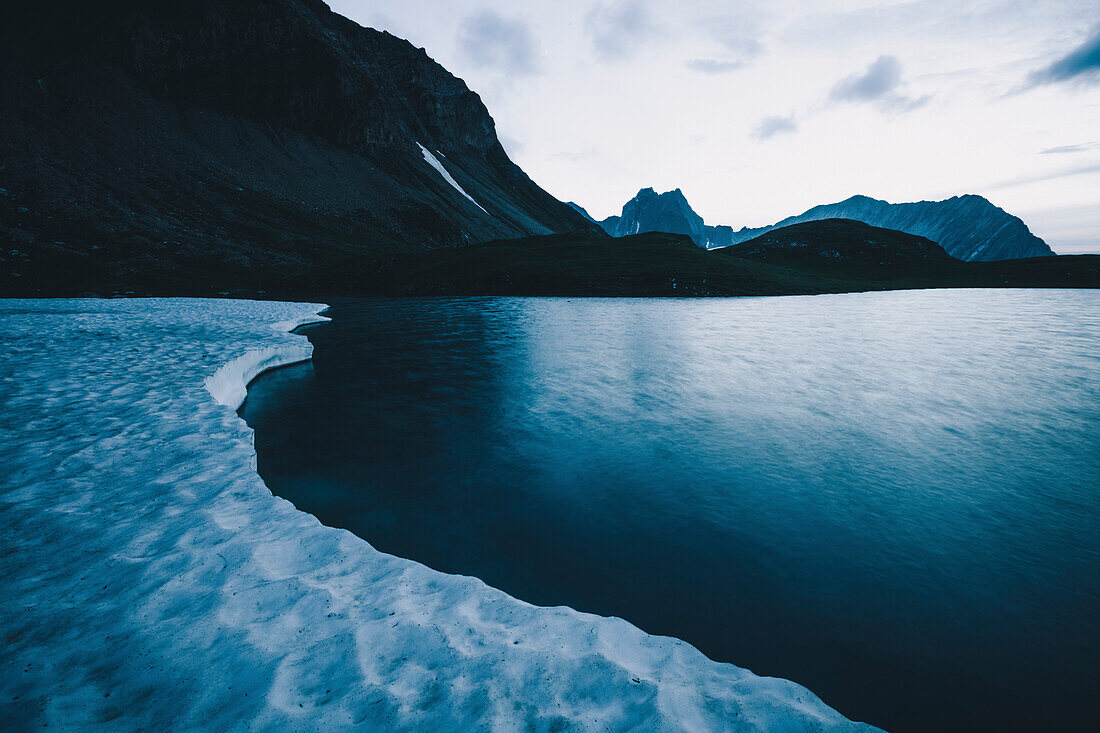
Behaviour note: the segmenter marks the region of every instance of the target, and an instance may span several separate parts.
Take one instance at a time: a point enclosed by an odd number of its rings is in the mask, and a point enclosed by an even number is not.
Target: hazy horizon
[[[1100,49],[1100,5],[1076,0],[1027,3],[1009,0],[964,4],[935,0],[878,3],[855,0],[722,3],[708,0],[686,2],[566,0],[520,6],[497,0],[459,7],[436,0],[372,3],[361,0],[331,0],[332,9],[362,24],[388,31],[419,46],[483,97],[509,155],[541,186],[560,199],[576,201],[598,219],[614,213],[643,186],[663,191],[679,188],[708,224],[757,227],[858,193],[898,203],[976,193],[1016,215],[1059,253],[1100,252]]]

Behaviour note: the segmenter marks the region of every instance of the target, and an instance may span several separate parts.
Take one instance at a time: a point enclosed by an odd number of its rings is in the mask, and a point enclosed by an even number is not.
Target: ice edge
[[[480,592],[487,592],[532,611],[566,615],[573,623],[586,621],[602,625],[616,637],[636,637],[626,642],[629,647],[639,636],[661,646],[668,644],[666,664],[673,663],[678,651],[700,661],[688,661],[688,667],[701,663],[724,670],[724,683],[754,701],[762,710],[743,710],[746,719],[725,721],[730,730],[757,729],[758,724],[768,728],[777,723],[786,731],[835,729],[878,731],[875,727],[849,719],[824,703],[811,691],[795,682],[779,677],[759,676],[742,667],[709,659],[690,643],[675,637],[651,634],[618,617],[593,614],[564,606],[536,606],[490,586],[478,577],[445,573],[411,560],[389,555],[430,574],[473,582]],[[250,383],[266,371],[312,359],[313,347],[305,336],[296,335],[294,342],[250,350],[224,364],[204,380],[204,385],[215,401],[236,411],[243,403]],[[658,710],[678,721],[677,727],[688,730],[715,722],[700,720],[694,705],[682,699],[687,691],[680,687],[667,699],[665,694],[658,693]],[[330,307],[323,304],[317,304],[316,312],[293,319],[270,324],[275,331],[289,332],[303,325],[331,321],[320,313]],[[609,661],[616,658],[625,671],[633,667],[630,650],[605,648],[600,653]],[[368,541],[344,530],[335,529],[335,533],[383,556],[388,555],[373,548]],[[290,506],[296,512],[324,527],[317,518],[270,494],[273,500]],[[254,446],[250,456],[250,468],[265,487],[265,483],[257,472]],[[657,730],[666,728],[671,721],[667,719],[650,720]],[[665,679],[662,685],[676,689],[683,683]],[[685,695],[690,698],[704,690],[696,690]],[[676,659],[676,667],[688,660]],[[746,684],[757,689],[739,689]],[[703,688],[711,686],[697,680]]]
[[[247,386],[257,377],[265,372],[279,367],[310,360],[313,353],[313,347],[306,337],[300,336],[293,342],[249,351],[218,368],[215,373],[204,380],[204,385],[218,403],[236,410],[242,405],[247,394]],[[329,306],[323,305],[313,314],[272,324],[274,330],[291,332],[300,326],[330,321],[330,318],[320,315]]]

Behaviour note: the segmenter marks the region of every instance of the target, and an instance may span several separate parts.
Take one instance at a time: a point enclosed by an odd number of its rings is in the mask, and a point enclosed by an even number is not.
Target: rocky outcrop
[[[688,235],[699,247],[717,246],[710,238],[715,227],[707,227],[700,216],[690,207],[680,188],[659,194],[652,188],[642,188],[636,196],[624,205],[621,216],[612,216],[599,223],[611,236],[624,236],[647,232],[663,232]]]

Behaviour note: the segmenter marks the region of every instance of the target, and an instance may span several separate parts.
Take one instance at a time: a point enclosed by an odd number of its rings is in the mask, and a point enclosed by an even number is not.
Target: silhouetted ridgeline
[[[896,289],[953,287],[1100,287],[1100,255],[1056,256],[987,262],[964,262],[948,256],[940,246],[923,238],[848,220],[825,220],[794,225],[773,231],[738,246],[708,251],[697,246],[686,234],[647,233],[617,237],[575,233],[487,243],[459,249],[437,250],[396,260],[387,269],[357,284],[354,290],[396,295],[718,296],[739,295],[807,294]]]

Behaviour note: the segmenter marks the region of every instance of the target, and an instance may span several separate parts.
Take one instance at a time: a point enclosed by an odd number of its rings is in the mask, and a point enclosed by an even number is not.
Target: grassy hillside
[[[793,225],[770,231],[753,239],[714,252],[734,257],[787,266],[810,271],[834,271],[841,267],[847,272],[871,279],[894,276],[899,272],[915,273],[929,271],[958,262],[933,241],[903,232],[875,227],[857,221],[842,219],[828,219]]]
[[[963,262],[950,257],[937,245],[922,238],[847,221],[833,220],[801,224],[775,231],[734,248],[711,251],[700,249],[685,235],[651,233],[615,238],[584,232],[499,241],[457,249],[438,250],[397,259],[358,283],[356,289],[366,292],[400,295],[463,295],[692,296],[802,294],[933,287],[1100,287],[1100,256],[1052,257],[994,262]]]
[[[867,289],[947,287],[1100,287],[1100,256],[1049,256],[985,262],[965,262],[949,256],[939,245],[921,237],[845,219],[827,219],[795,224],[771,231],[746,242],[713,252],[717,255],[789,267],[810,274],[864,281]]]
[[[835,292],[862,288],[860,283],[732,257],[718,257],[698,247],[685,235],[649,233],[617,238],[581,232],[493,242],[457,249],[438,250],[397,260],[362,284],[370,291],[398,295],[469,295],[680,296],[792,294]]]

